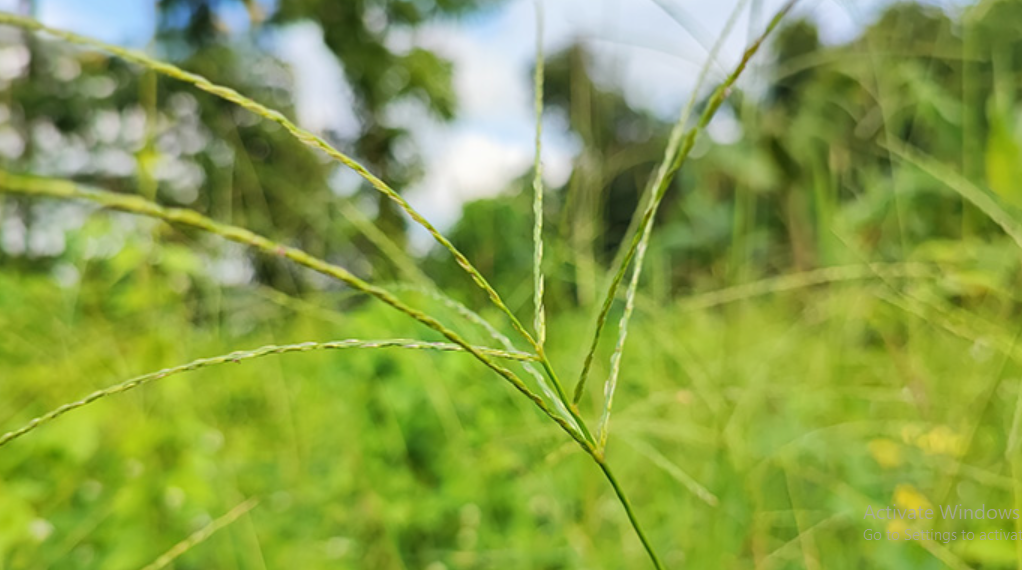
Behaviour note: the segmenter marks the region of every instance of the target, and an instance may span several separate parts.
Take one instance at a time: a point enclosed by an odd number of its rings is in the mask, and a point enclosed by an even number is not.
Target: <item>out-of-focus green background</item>
[[[1001,227],[952,188],[966,185],[1003,211],[1010,227],[1022,221],[1022,1],[1002,0],[949,9],[906,2],[888,7],[852,41],[823,45],[815,24],[796,13],[778,31],[724,107],[738,136],[701,139],[660,209],[624,360],[608,455],[664,563],[673,568],[1016,568],[1022,563],[1021,541],[977,539],[984,530],[1018,531],[1022,520],[929,520],[915,528],[958,533],[954,542],[866,541],[864,530],[906,531],[900,524],[862,518],[867,506],[1021,508],[1020,249]],[[175,568],[523,568],[643,568],[649,564],[609,486],[589,458],[513,390],[468,356],[446,353],[347,350],[273,356],[177,376],[89,405],[0,448],[0,568],[139,568],[251,496],[258,506],[176,560]],[[233,350],[314,340],[439,337],[402,315],[302,270],[191,231],[77,204],[3,197],[0,206],[0,433],[51,409],[132,376]],[[350,196],[331,192],[337,169],[272,126],[203,93],[101,55],[3,28],[0,76],[0,162],[7,171],[61,176],[194,209],[305,249],[382,284],[408,280],[413,263],[444,291],[511,331],[444,251],[415,252],[405,218],[366,185]],[[276,8],[254,2],[167,1],[160,3],[154,53],[293,114],[294,83],[263,42],[292,22],[313,20],[344,69],[359,129],[335,141],[400,190],[422,178],[424,169],[392,109],[409,104],[443,122],[459,116],[452,64],[438,53],[388,44],[387,29],[413,30],[439,18],[468,20],[502,6],[482,0],[283,2]],[[585,39],[547,57],[545,103],[579,146],[567,183],[548,190],[546,217],[548,352],[564,379],[577,377],[614,258],[668,138],[671,122],[628,104],[623,83],[593,78],[593,55]],[[532,322],[531,176],[527,171],[498,196],[468,203],[448,234],[505,297],[523,322]],[[621,307],[615,306],[581,412],[596,422]],[[412,289],[399,294],[481,344],[493,342],[449,309]],[[219,17],[248,7],[249,31],[232,34]],[[893,154],[900,146],[914,147],[927,172]]]

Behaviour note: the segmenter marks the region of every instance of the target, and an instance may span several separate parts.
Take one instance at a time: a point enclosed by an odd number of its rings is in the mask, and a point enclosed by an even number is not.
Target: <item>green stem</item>
[[[538,360],[554,386],[557,395],[570,415],[578,426],[582,436],[591,444],[596,445],[596,441],[592,435],[585,422],[578,412],[577,407],[569,401],[561,383],[556,374],[551,363],[541,347],[536,356]]]
[[[247,351],[237,351],[218,356],[200,359],[178,366],[164,369],[130,379],[105,389],[99,390],[79,400],[65,404],[32,420],[22,427],[0,436],[0,447],[67,413],[87,405],[97,400],[136,388],[151,382],[163,379],[170,376],[226,363],[238,363],[245,360],[286,353],[341,349],[374,349],[395,348],[415,350],[464,351],[464,348],[456,344],[403,339],[369,340],[348,339],[321,343],[313,342],[285,345],[270,345]],[[499,358],[523,361],[533,360],[533,355],[516,352],[495,350],[487,347],[477,347],[478,352]]]
[[[633,529],[642,543],[654,566],[658,570],[663,570],[664,567],[657,556],[651,544],[645,534],[622,488],[610,468],[602,458],[593,455],[594,459],[603,472],[613,488],[628,517]]]

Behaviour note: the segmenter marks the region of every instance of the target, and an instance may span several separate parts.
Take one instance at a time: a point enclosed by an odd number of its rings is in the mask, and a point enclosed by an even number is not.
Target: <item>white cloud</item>
[[[295,84],[295,102],[299,124],[316,133],[330,129],[343,137],[352,137],[358,133],[359,125],[352,109],[353,95],[344,77],[342,65],[324,43],[322,30],[317,23],[304,22],[286,26],[276,38],[278,56],[291,66]]]
[[[526,145],[499,139],[487,131],[466,129],[448,131],[444,143],[430,159],[426,178],[406,194],[409,201],[434,224],[442,229],[450,227],[459,218],[462,205],[469,201],[495,196],[507,189],[513,180],[529,175],[533,165],[534,151]],[[548,146],[543,149],[542,161],[544,172],[544,182],[548,188],[562,186],[570,175],[574,152],[567,146]],[[423,231],[413,228],[413,241],[418,249],[424,249],[432,243],[430,237]]]
[[[495,195],[505,188],[510,181],[526,172],[531,167],[532,157],[519,146],[503,142],[483,132],[469,130],[455,133],[445,146],[432,158],[425,180],[409,193],[409,199],[434,223],[441,227],[447,227],[457,219],[462,204],[467,201]]]

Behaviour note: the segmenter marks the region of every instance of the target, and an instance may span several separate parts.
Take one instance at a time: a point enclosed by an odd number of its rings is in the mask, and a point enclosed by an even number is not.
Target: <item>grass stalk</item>
[[[617,343],[611,357],[610,372],[605,384],[604,395],[604,408],[598,426],[598,442],[602,451],[606,446],[613,401],[620,372],[620,366],[625,343],[628,335],[628,325],[634,310],[636,295],[653,225],[649,222],[635,235],[641,235],[636,251],[629,285],[626,294],[625,308],[619,322]],[[712,65],[748,0],[741,0],[734,8],[721,33],[712,47],[704,64],[692,93],[672,132],[664,160],[660,167],[654,187],[658,187],[663,183],[670,158],[676,151],[681,132],[687,124],[698,95]],[[656,216],[663,194],[653,198],[648,207],[651,212],[650,219]],[[584,384],[584,375],[580,380],[575,400],[581,395]]]
[[[536,57],[534,77],[535,93],[534,99],[535,113],[535,147],[533,189],[534,195],[533,209],[534,217],[534,230],[533,234],[534,248],[533,272],[534,276],[534,327],[539,348],[545,344],[546,332],[544,301],[544,278],[542,269],[543,251],[543,198],[542,137],[543,96],[544,90],[543,13],[541,2],[536,1]]]
[[[636,533],[654,566],[658,570],[663,570],[664,566],[659,559],[641,526],[627,497],[606,461],[602,458],[595,458],[598,465],[611,485],[619,501],[622,505],[625,511],[631,525]]]
[[[399,348],[411,350],[464,351],[463,347],[456,344],[402,339],[370,340],[347,339],[320,343],[312,342],[284,345],[270,345],[247,351],[235,351],[227,354],[206,358],[198,359],[188,363],[135,377],[104,389],[98,390],[79,400],[62,405],[30,421],[20,428],[4,434],[0,438],[0,447],[63,415],[103,398],[131,390],[152,382],[183,373],[223,364],[232,363],[273,355],[297,352],[306,352],[322,350]],[[518,352],[503,351],[477,346],[476,351],[493,357],[526,362],[535,359],[534,355]]]
[[[94,202],[104,207],[150,217],[202,230],[253,248],[267,254],[281,256],[313,270],[340,280],[357,290],[374,297],[447,337],[454,344],[496,372],[527,397],[576,442],[599,466],[611,484],[630,521],[656,568],[663,568],[644,533],[624,492],[610,470],[584,422],[570,406],[566,406],[570,415],[566,418],[554,412],[543,398],[533,392],[510,370],[495,363],[490,356],[513,357],[526,363],[531,357],[539,360],[549,374],[553,374],[552,366],[538,355],[524,355],[506,351],[495,353],[470,344],[459,335],[431,317],[402,302],[390,292],[360,279],[343,268],[314,257],[301,250],[280,244],[245,229],[217,222],[191,210],[164,207],[138,196],[124,195],[83,186],[70,181],[13,175],[0,170],[0,192],[64,199],[82,199]],[[68,412],[110,395],[125,391],[168,375],[226,362],[233,362],[244,356],[251,358],[279,352],[313,350],[312,345],[305,343],[285,350],[281,347],[265,347],[260,354],[238,353],[202,360],[135,378],[92,394],[80,400],[60,407],[30,422],[21,428],[0,437],[1,446]],[[440,349],[435,342],[429,348]],[[403,348],[413,348],[405,341]]]
[[[152,563],[146,566],[141,570],[159,570],[168,566],[175,560],[197,545],[205,541],[216,532],[229,525],[258,505],[259,500],[252,498],[241,503],[223,515],[202,528],[174,546]]]
[[[708,100],[707,105],[696,124],[680,137],[673,136],[660,171],[652,187],[652,192],[643,215],[624,256],[612,279],[599,314],[596,319],[594,334],[575,388],[573,400],[576,404],[580,401],[598,344],[610,310],[624,276],[637,251],[646,227],[651,224],[658,205],[662,200],[675,175],[684,163],[693,148],[699,134],[704,130],[725,100],[736,82],[765,41],[799,0],[789,0],[773,17],[763,33],[745,50],[739,63],[731,73],[717,88]],[[674,153],[672,147],[677,149]]]

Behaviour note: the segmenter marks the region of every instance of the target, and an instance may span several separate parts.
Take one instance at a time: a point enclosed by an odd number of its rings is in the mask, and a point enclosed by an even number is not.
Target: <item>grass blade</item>
[[[581,398],[601,334],[618,289],[646,231],[646,227],[650,225],[656,209],[666,192],[676,173],[681,167],[694,146],[697,137],[706,127],[722,104],[737,80],[743,73],[752,57],[757,53],[769,36],[799,0],[789,0],[775,15],[763,33],[745,51],[739,63],[725,81],[719,85],[710,98],[705,109],[696,125],[680,136],[680,128],[676,128],[672,135],[665,158],[652,188],[652,192],[641,220],[618,269],[614,274],[595,324],[595,331],[575,388],[574,401],[577,404]]]
[[[302,250],[281,244],[243,228],[217,222],[192,210],[165,207],[138,196],[120,194],[87,187],[65,180],[18,176],[0,170],[0,191],[33,196],[44,196],[63,199],[82,199],[91,201],[106,207],[155,218],[205,231],[273,256],[283,257],[317,272],[342,281],[356,290],[374,297],[436,331],[468,352],[507,381],[530,400],[588,451],[592,440],[583,425],[581,434],[566,420],[552,410],[543,398],[530,390],[519,377],[510,370],[496,363],[453,331],[432,317],[404,303],[389,291],[366,282],[343,268],[310,255]]]
[[[63,415],[103,398],[131,390],[154,381],[161,380],[167,377],[208,367],[279,354],[324,350],[397,348],[413,350],[464,351],[464,347],[454,344],[403,339],[369,340],[349,339],[319,343],[312,342],[284,345],[270,345],[247,351],[237,351],[222,355],[194,360],[188,363],[135,377],[104,389],[96,391],[79,400],[62,405],[32,420],[20,428],[0,436],[0,447]],[[478,352],[498,358],[523,361],[535,360],[535,356],[525,353],[497,350],[489,348],[477,347]]]
[[[649,444],[637,438],[628,438],[627,443],[634,449],[647,458],[683,485],[698,498],[710,506],[718,506],[719,500],[715,495],[698,482],[694,478]]]

